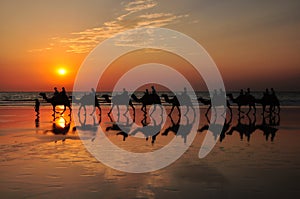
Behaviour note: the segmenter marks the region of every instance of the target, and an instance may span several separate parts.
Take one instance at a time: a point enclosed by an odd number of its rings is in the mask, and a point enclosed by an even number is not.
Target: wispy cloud
[[[70,33],[68,37],[63,38],[59,37],[52,38],[53,42],[61,44],[67,48],[67,52],[78,53],[87,53],[92,49],[100,42],[120,32],[135,28],[148,27],[162,27],[179,21],[180,18],[188,17],[188,15],[176,15],[172,13],[159,13],[151,12],[152,9],[158,6],[158,3],[154,0],[135,0],[137,1],[132,1],[123,5],[123,9],[121,14],[114,19],[110,21],[104,22],[101,26],[87,29],[82,31]],[[145,11],[150,12],[145,14]],[[143,13],[140,12],[143,11]]]

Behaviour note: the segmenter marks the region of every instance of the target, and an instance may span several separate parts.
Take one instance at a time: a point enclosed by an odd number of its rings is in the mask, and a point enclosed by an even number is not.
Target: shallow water
[[[171,132],[166,136],[161,135],[164,129],[174,125],[168,116],[153,145],[151,139],[128,137],[123,141],[123,135],[115,135],[120,131],[116,130],[105,131],[107,127],[111,127],[115,120],[111,120],[107,117],[108,107],[104,107],[101,119],[95,114],[95,124],[92,116],[88,115],[85,123],[75,125],[72,119],[66,113],[62,119],[58,118],[53,121],[51,107],[47,106],[41,107],[39,118],[36,117],[32,107],[18,107],[6,106],[0,108],[0,195],[4,198],[18,197],[49,198],[57,197],[70,198],[186,198],[295,198],[300,197],[299,184],[300,171],[299,122],[299,108],[284,108],[281,113],[271,124],[266,126],[278,129],[273,134],[265,132],[258,128],[251,132],[251,127],[261,127],[263,121],[259,111],[256,115],[256,123],[253,116],[241,118],[239,125],[246,131],[243,135],[243,140],[238,132],[234,131],[232,135],[226,134],[222,141],[217,143],[211,152],[203,159],[198,159],[198,153],[207,131],[198,132],[192,144],[186,153],[170,166],[157,171],[140,174],[135,174],[123,172],[112,169],[98,161],[85,149],[78,135],[79,131],[87,134],[81,138],[92,143],[98,132],[94,129],[102,128],[108,138],[118,146],[129,151],[140,152],[146,152],[158,150],[167,144],[176,136]],[[66,135],[53,135],[60,124],[69,130]],[[235,109],[232,120],[228,128],[238,127],[238,118]],[[201,108],[201,117],[199,129],[209,123],[203,114],[206,110]],[[144,118],[137,107],[136,122],[139,126]],[[178,118],[176,112],[171,116],[175,125]],[[121,116],[120,121],[126,121],[125,116]],[[150,123],[150,118],[146,117],[146,122]],[[186,119],[179,122],[185,125]],[[76,130],[72,128],[76,126]]]

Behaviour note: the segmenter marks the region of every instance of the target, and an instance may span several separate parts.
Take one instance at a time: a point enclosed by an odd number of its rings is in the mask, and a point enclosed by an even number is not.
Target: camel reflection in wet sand
[[[55,135],[59,135],[63,136],[63,138],[55,141],[56,142],[60,140],[63,142],[66,140],[66,136],[70,130],[71,124],[71,117],[70,115],[68,116],[61,115],[56,117],[54,116],[53,115],[52,128],[44,131],[43,133],[46,134],[49,132],[53,133]]]

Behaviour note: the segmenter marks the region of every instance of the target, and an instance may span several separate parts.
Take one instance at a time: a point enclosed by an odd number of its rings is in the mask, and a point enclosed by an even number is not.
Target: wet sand
[[[84,147],[78,135],[78,131],[73,131],[74,123],[70,122],[70,129],[66,136],[53,134],[53,119],[50,107],[41,107],[40,116],[37,121],[33,108],[29,107],[0,107],[0,195],[4,198],[52,198],[56,197],[69,198],[293,198],[298,198],[300,194],[299,188],[300,168],[300,150],[299,143],[300,139],[299,108],[284,108],[280,115],[280,125],[274,125],[277,129],[273,142],[270,134],[267,140],[262,130],[258,129],[251,133],[249,142],[244,134],[242,141],[239,133],[235,131],[230,135],[226,135],[222,142],[219,141],[209,155],[203,159],[198,158],[199,150],[206,132],[198,133],[192,145],[182,157],[166,168],[153,172],[141,174],[134,174],[118,171],[110,168],[97,161]],[[136,148],[141,152],[157,150],[162,147],[175,136],[171,133],[167,136],[158,135],[154,144],[149,140],[128,137],[124,142],[122,135],[116,136],[117,131],[111,130],[105,133],[113,143],[128,150],[132,150]],[[103,130],[112,125],[106,114],[108,110],[104,106],[100,126]],[[240,120],[245,129],[251,120],[253,126],[253,115],[249,120],[246,116]],[[238,120],[235,109],[230,127],[237,126]],[[260,109],[256,116],[255,126],[262,124]],[[207,124],[206,118],[201,114],[199,128]],[[136,120],[139,124],[143,118],[138,109]],[[172,125],[168,118],[164,128]],[[99,125],[88,124],[91,130]],[[64,121],[54,121],[58,124],[65,125]],[[69,118],[65,114],[64,119],[68,122]],[[176,112],[172,119],[176,120]],[[96,123],[101,119],[96,117]],[[201,109],[201,113],[206,111]]]

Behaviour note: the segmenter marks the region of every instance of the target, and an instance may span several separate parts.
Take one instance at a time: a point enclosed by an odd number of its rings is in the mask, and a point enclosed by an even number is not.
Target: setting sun
[[[66,69],[62,68],[59,68],[57,71],[58,74],[62,76],[66,74],[67,73]]]

